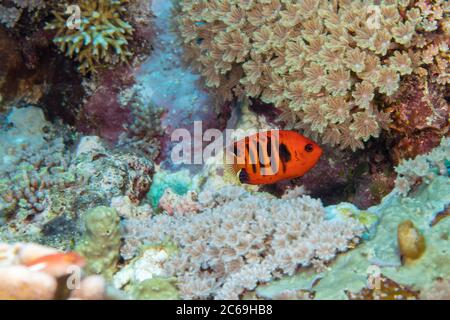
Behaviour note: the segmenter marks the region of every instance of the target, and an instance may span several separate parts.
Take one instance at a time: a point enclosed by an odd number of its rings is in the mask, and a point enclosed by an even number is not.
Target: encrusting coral
[[[314,294],[315,299],[393,299],[432,298],[433,288],[437,288],[436,297],[448,296],[448,282],[450,273],[449,242],[450,219],[448,219],[448,206],[450,202],[450,187],[448,169],[439,171],[433,165],[437,159],[444,165],[444,160],[436,154],[430,153],[417,159],[427,165],[420,169],[420,174],[427,178],[415,180],[414,188],[404,195],[395,190],[385,197],[379,205],[369,208],[366,212],[378,217],[378,222],[371,228],[361,245],[345,254],[339,256],[318,275],[307,271],[255,289],[260,297],[271,298],[286,290],[307,290]],[[346,214],[351,211],[363,213],[351,205],[343,203],[327,208],[327,213],[340,212]],[[448,149],[448,139],[441,142],[441,147],[434,150],[438,153]],[[408,261],[404,260],[406,252]],[[450,155],[447,150],[446,156]]]
[[[128,46],[130,40],[134,30],[133,26],[124,19],[124,15],[127,10],[128,0],[97,0],[95,1],[83,0],[77,4],[81,11],[81,20],[78,28],[77,26],[68,27],[67,23],[69,16],[66,12],[66,4],[62,5],[59,10],[52,11],[55,17],[54,21],[47,24],[46,29],[58,31],[53,40],[58,46],[60,50],[70,57],[75,59],[80,63],[79,68],[80,72],[85,73],[93,71],[98,67],[127,61],[132,54]]]
[[[320,136],[325,143],[355,150],[371,137],[378,137],[381,129],[389,129],[390,115],[384,110],[382,100],[392,95],[397,91],[404,76],[414,73],[442,85],[449,84],[448,60],[449,6],[447,1],[403,1],[387,0],[375,5],[372,1],[277,0],[261,1],[206,0],[202,1],[182,0],[176,13],[177,28],[187,50],[186,56],[203,75],[208,86],[218,88],[220,96],[229,99],[245,95],[273,104],[285,112],[282,118],[289,120],[312,137]]]
[[[420,154],[426,153],[438,145],[441,137],[447,135],[450,126],[450,122],[449,118],[450,114],[449,105],[445,98],[448,94],[449,86],[445,87],[431,82],[417,75],[412,75],[404,78],[398,91],[393,96],[389,98],[389,111],[393,120],[390,125],[391,131],[390,135],[394,140],[393,146],[390,148],[393,160],[397,163],[402,159],[413,158]]]

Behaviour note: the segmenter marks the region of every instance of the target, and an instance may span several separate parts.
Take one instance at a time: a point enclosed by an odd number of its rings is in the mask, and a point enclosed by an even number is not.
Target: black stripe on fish
[[[282,143],[280,145],[279,154],[282,165],[283,174],[284,173],[285,173],[287,169],[286,164],[288,162],[291,160],[291,154],[286,145]]]
[[[249,139],[247,138],[245,138],[245,149],[244,158],[247,163],[250,163],[250,152]]]
[[[254,143],[252,146],[255,146],[255,148],[252,148],[249,150],[253,151],[250,158],[251,159],[252,169],[252,170],[255,175],[257,171],[257,167],[256,164],[259,159],[258,156],[259,144],[259,140],[260,139],[256,140],[256,147]]]
[[[238,144],[236,141],[233,146],[233,152],[235,156],[238,156]]]
[[[287,147],[283,142],[282,144],[281,142],[279,151],[280,159],[283,163],[289,162],[291,159],[291,154]]]
[[[257,149],[261,152],[260,157],[260,166],[265,168],[270,167],[271,167],[271,142],[270,137],[267,137],[265,148],[264,150],[264,147],[261,142],[260,144],[260,148],[262,149]],[[266,154],[263,153],[266,152]]]
[[[270,158],[272,153],[272,149],[271,151],[272,146],[272,142],[270,137],[268,135],[267,140],[266,147],[267,157]]]

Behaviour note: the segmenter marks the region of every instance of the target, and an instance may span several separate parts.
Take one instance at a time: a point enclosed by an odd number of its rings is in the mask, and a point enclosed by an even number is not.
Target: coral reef
[[[409,289],[408,288],[380,275],[380,278],[376,281],[379,281],[379,287],[371,289],[372,288],[363,288],[360,292],[356,293],[348,293],[349,298],[353,300],[409,300],[413,299],[414,300],[418,298],[418,293]]]
[[[315,299],[355,299],[384,298],[397,299],[418,298],[422,293],[424,297],[430,294],[431,287],[435,285],[444,287],[439,294],[445,295],[445,286],[449,273],[448,233],[450,220],[445,217],[438,219],[450,202],[450,185],[447,171],[436,172],[432,166],[428,166],[429,179],[418,183],[413,191],[404,196],[395,190],[385,197],[380,205],[369,208],[367,211],[378,217],[378,224],[369,230],[368,238],[361,245],[336,259],[319,276],[315,273],[307,271],[256,289],[257,294],[266,298],[272,298],[287,290],[305,290],[314,294]],[[406,245],[410,248],[419,248],[417,240],[423,237],[427,247],[421,248],[422,254],[414,260],[402,265],[402,246]],[[397,239],[398,228],[411,231],[411,222],[414,226],[416,235],[411,237],[400,236],[400,244]],[[329,213],[338,212],[346,213],[350,210],[343,203],[333,207],[328,207]],[[433,164],[435,154],[431,153],[427,156]],[[445,148],[448,142],[444,140],[440,147]],[[355,207],[353,212],[360,212]],[[421,160],[425,156],[419,156]]]
[[[23,222],[31,215],[44,211],[49,189],[56,184],[69,185],[75,182],[75,178],[64,175],[70,160],[70,155],[66,152],[63,137],[57,137],[50,123],[45,120],[42,110],[35,107],[30,107],[19,109],[13,109],[6,121],[11,126],[9,130],[2,134],[2,139],[6,142],[0,146],[1,163],[0,161],[2,203],[0,205],[3,213],[18,210],[17,214],[22,217],[19,221]]]
[[[0,62],[0,111],[7,112],[14,106],[25,106],[29,104],[42,106],[51,119],[60,118],[68,124],[73,124],[85,93],[80,76],[76,71],[74,63],[51,50],[51,38],[38,28],[29,28],[26,41],[21,41],[23,36],[14,34],[0,25],[0,54],[2,58]]]
[[[420,298],[426,300],[450,300],[450,280],[448,280],[438,279],[435,283],[421,293]]]
[[[167,277],[165,273],[164,264],[170,255],[176,253],[176,248],[168,242],[163,245],[155,245],[145,246],[140,248],[140,255],[114,275],[113,284],[116,288],[123,290],[136,299],[179,299],[180,297],[178,289],[176,285],[177,281],[176,277]]]
[[[96,76],[97,80],[93,83],[89,83],[89,89],[90,93],[81,109],[76,121],[75,125],[78,130],[89,135],[96,135],[112,143],[116,143],[119,137],[124,131],[124,127],[131,121],[130,116],[131,111],[127,106],[120,101],[120,97],[121,91],[134,83],[133,70],[126,66],[121,65],[111,70],[103,70]]]
[[[174,284],[174,280],[165,278],[153,278],[144,281],[140,283],[131,291],[131,295],[137,299],[146,300],[179,300],[179,294]]]
[[[141,100],[134,96],[129,103],[131,110],[131,115],[133,119],[131,123],[125,125],[125,132],[120,135],[118,140],[117,147],[125,150],[132,150],[141,152],[148,158],[155,161],[159,155],[161,147],[160,139],[162,135],[161,118],[162,110],[157,108],[154,106],[145,106]]]
[[[52,11],[55,17],[54,21],[47,24],[46,29],[57,31],[56,35],[53,40],[58,46],[61,51],[71,58],[75,58],[79,63],[79,68],[80,72],[85,73],[94,71],[99,66],[114,64],[118,62],[125,62],[133,55],[128,46],[130,40],[134,30],[133,26],[124,20],[123,16],[127,9],[128,0],[100,0],[92,1],[84,0],[77,3],[80,8],[81,20],[78,27],[68,28],[67,23],[70,14],[66,13],[66,7],[63,3],[59,10]]]
[[[77,136],[46,121],[41,109],[34,107],[14,109],[6,120],[10,127],[0,134],[3,142],[0,147],[0,222],[0,239],[17,239],[38,242],[43,242],[62,249],[70,249],[79,237],[83,224],[80,219],[88,210],[101,205],[109,205],[113,197],[126,195],[134,203],[138,203],[144,199],[150,188],[153,165],[151,161],[130,153],[116,153],[109,149],[96,137],[83,137],[72,151],[68,149],[74,144]]]
[[[308,266],[312,264],[324,264],[333,259],[337,252],[345,251],[356,243],[363,230],[362,224],[351,218],[326,220],[322,203],[307,196],[291,199],[280,200],[264,194],[251,194],[239,187],[230,187],[218,191],[206,190],[198,195],[199,203],[205,208],[197,214],[173,212],[173,217],[165,214],[151,217],[143,224],[141,219],[125,221],[125,241],[141,239],[142,243],[161,244],[168,240],[173,241],[179,251],[169,256],[164,264],[165,276],[177,277],[181,296],[188,299],[213,297],[217,299],[236,299],[246,290],[253,290],[259,282],[267,282],[284,274],[293,274],[301,266]]]
[[[190,190],[194,190],[198,188],[199,182],[192,178],[188,170],[180,170],[172,173],[168,171],[160,170],[153,175],[153,182],[149,191],[148,196],[149,200],[155,209],[160,203],[160,200],[163,196],[166,190],[170,189],[169,193],[170,192],[174,193],[178,195],[182,195],[186,194]]]
[[[0,0],[0,299],[365,299],[449,299],[450,287],[449,217],[450,213],[449,63],[450,7],[447,0],[245,0],[81,0],[71,4],[53,0]],[[222,152],[208,158],[205,147],[221,133],[226,141],[271,129],[296,130],[319,143],[324,153],[317,165],[302,177],[267,186],[239,184],[225,174]],[[179,163],[172,157],[180,146],[194,164]],[[81,8],[79,21],[68,6]],[[191,139],[176,139],[177,128]]]
[[[220,107],[215,108],[212,94],[208,93],[200,82],[200,75],[184,64],[182,60],[184,50],[179,46],[176,33],[171,26],[172,20],[171,11],[176,1],[153,1],[151,9],[154,15],[152,26],[154,31],[152,54],[141,63],[136,71],[136,85],[131,89],[135,89],[133,94],[142,102],[143,106],[147,106],[155,110],[162,110],[160,135],[161,151],[157,162],[161,164],[162,168],[171,170],[178,169],[184,169],[179,165],[175,165],[170,158],[171,150],[175,144],[171,139],[172,132],[177,129],[184,128],[194,134],[193,121],[202,121],[203,131],[209,128],[224,129],[231,104],[223,101],[219,103]],[[190,171],[201,170],[200,166],[186,166]]]
[[[448,3],[444,1],[383,1],[375,5],[370,1],[245,1],[187,1],[180,1],[175,17],[179,34],[186,48],[186,56],[206,79],[206,86],[217,87],[219,96],[226,99],[244,95],[260,99],[264,102],[273,104],[285,112],[283,118],[288,119],[313,138],[320,136],[324,143],[358,149],[371,137],[379,137],[381,129],[389,129],[390,116],[381,100],[391,96],[398,90],[404,77],[413,73],[442,85],[448,84],[448,46],[445,39],[448,35]]]
[[[214,190],[208,180],[198,193],[192,190],[179,195],[168,188],[158,204],[166,211],[158,216],[148,207],[122,205],[125,241],[124,246],[140,248],[136,257],[114,276],[116,287],[129,290],[144,281],[155,278],[174,279],[182,298],[211,298],[222,299],[244,297],[254,294],[259,298],[372,299],[415,299],[429,296],[432,284],[441,287],[439,295],[445,296],[445,283],[448,277],[448,215],[442,215],[449,203],[448,162],[448,139],[443,139],[439,148],[410,162],[405,170],[397,169],[405,174],[417,166],[417,160],[426,163],[426,179],[417,179],[409,192],[402,195],[397,188],[384,198],[380,205],[362,211],[348,202],[323,208],[320,202],[304,195],[305,188],[289,189],[280,199],[261,192],[253,193],[237,186],[225,186]],[[364,240],[358,245],[354,241],[355,237]],[[332,233],[332,239],[327,240],[328,229]],[[374,280],[379,287],[372,287]]]

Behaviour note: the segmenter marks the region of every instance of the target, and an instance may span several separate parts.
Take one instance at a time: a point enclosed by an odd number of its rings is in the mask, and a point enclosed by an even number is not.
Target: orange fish
[[[70,273],[69,267],[73,266],[77,266],[81,268],[85,266],[86,262],[84,258],[78,254],[74,252],[70,252],[66,253],[57,253],[43,256],[28,262],[24,265],[36,271],[42,271],[57,277]]]
[[[225,173],[238,178],[241,183],[257,185],[268,184],[272,184],[282,180],[291,179],[302,176],[316,165],[322,153],[322,149],[316,143],[302,135],[294,131],[284,130],[272,130],[270,131],[257,133],[235,142],[230,146],[226,148],[225,155]]]

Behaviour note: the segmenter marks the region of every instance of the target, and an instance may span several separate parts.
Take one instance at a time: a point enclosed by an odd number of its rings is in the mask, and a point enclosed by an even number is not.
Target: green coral
[[[132,287],[131,294],[134,298],[144,300],[179,300],[180,298],[178,291],[176,287],[176,278],[155,277],[144,281],[139,283]]]
[[[128,45],[134,30],[131,24],[124,20],[124,16],[127,9],[128,0],[99,0],[95,1],[83,0],[77,3],[81,11],[81,21],[78,28],[69,28],[68,24],[69,16],[66,12],[66,4],[58,11],[53,11],[55,19],[46,25],[46,29],[58,31],[53,40],[58,46],[60,50],[70,57],[75,59],[80,63],[79,68],[80,72],[85,73],[93,71],[100,66],[113,64],[119,61],[124,63],[132,54]]]
[[[116,269],[120,254],[121,239],[120,228],[120,217],[115,209],[103,206],[100,206],[88,211],[84,217],[86,230],[83,238],[75,249],[86,258],[88,262],[86,270],[91,273],[101,274],[108,278],[111,278]]]

